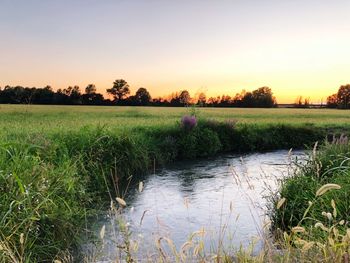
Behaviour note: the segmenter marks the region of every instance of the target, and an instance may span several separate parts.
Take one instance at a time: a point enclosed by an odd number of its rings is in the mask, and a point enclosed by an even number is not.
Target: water
[[[194,240],[204,240],[206,253],[213,253],[218,250],[218,244],[221,243],[221,248],[227,251],[248,246],[254,239],[259,238],[255,246],[256,251],[262,248],[262,240],[267,234],[263,229],[266,219],[266,196],[271,195],[271,191],[276,190],[278,178],[285,176],[291,168],[291,159],[303,159],[303,152],[294,152],[292,158],[286,150],[266,153],[252,154],[241,157],[229,155],[216,158],[191,162],[179,162],[145,178],[143,191],[139,193],[136,188],[130,190],[126,198],[127,206],[124,210],[123,217],[132,233],[130,239],[139,243],[138,256],[149,255],[156,250],[156,240],[163,236],[172,240],[178,249],[188,240],[191,233],[202,230],[202,234],[195,235]],[[117,258],[117,245],[120,241],[119,232],[113,216],[107,218],[99,223],[106,226],[106,230],[103,245],[100,249],[100,261],[106,261]],[[164,244],[164,251],[168,250]]]

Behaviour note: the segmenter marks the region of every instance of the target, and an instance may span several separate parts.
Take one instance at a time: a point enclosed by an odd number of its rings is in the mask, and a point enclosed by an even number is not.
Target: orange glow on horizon
[[[348,20],[349,1],[312,0],[308,1],[224,1],[220,3],[209,1],[189,1],[185,3],[174,1],[87,1],[78,0],[74,1],[29,1],[20,5],[5,1],[0,10],[0,30],[2,38],[7,40],[0,42],[0,87],[16,85],[42,87],[50,84],[55,90],[77,85],[83,90],[89,83],[94,83],[98,91],[106,96],[106,89],[110,88],[114,80],[122,78],[128,81],[132,94],[140,87],[146,88],[154,98],[187,89],[193,97],[198,91],[204,91],[208,97],[226,95],[232,96],[244,89],[250,91],[263,86],[270,87],[279,103],[293,103],[298,96],[309,98],[312,103],[319,103],[338,90],[339,86],[350,83],[350,24]],[[20,16],[23,21],[17,21]]]

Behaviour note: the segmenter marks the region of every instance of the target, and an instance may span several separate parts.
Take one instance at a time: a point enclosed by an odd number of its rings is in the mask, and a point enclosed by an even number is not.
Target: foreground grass
[[[321,146],[319,152],[315,147],[307,163],[302,165],[292,176],[284,179],[278,196],[273,198],[274,207],[271,215],[274,233],[282,246],[289,248],[299,248],[298,252],[300,256],[306,256],[307,261],[313,261],[312,257],[316,257],[322,262],[349,262],[350,236],[350,145],[347,137],[343,136],[334,140],[331,144],[327,143]]]
[[[179,124],[180,117],[189,111],[185,109],[153,108],[138,108],[39,106],[1,106],[0,105],[0,191],[0,262],[50,262],[55,259],[66,260],[79,242],[80,234],[86,230],[87,221],[96,214],[106,201],[118,195],[117,186],[123,177],[144,173],[154,166],[177,160],[211,156],[221,152],[237,152],[269,150],[304,146],[323,139],[330,131],[330,127],[347,131],[349,127],[342,123],[350,117],[341,111],[333,111],[323,110],[317,114],[318,110],[254,109],[201,109],[199,113],[200,122],[196,128],[190,131],[182,130]],[[238,123],[230,121],[233,117]],[[304,125],[313,120],[312,124]]]
[[[346,137],[336,141],[332,144],[327,144],[321,147],[320,151],[315,150],[308,162],[300,167],[300,169],[292,176],[284,180],[280,192],[280,198],[284,198],[286,201],[280,209],[276,209],[273,218],[275,227],[283,231],[290,231],[293,226],[300,225],[310,229],[315,238],[323,238],[322,232],[314,228],[315,223],[324,221],[327,218],[327,226],[331,225],[337,221],[345,220],[342,228],[349,228],[350,220],[350,145]],[[317,190],[327,184],[332,184],[339,185],[339,188],[321,195],[317,194]]]

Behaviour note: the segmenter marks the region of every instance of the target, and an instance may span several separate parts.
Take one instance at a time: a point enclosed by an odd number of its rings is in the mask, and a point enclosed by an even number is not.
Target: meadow
[[[22,131],[27,133],[36,131],[43,132],[76,130],[85,126],[105,126],[113,130],[118,132],[135,129],[142,127],[149,128],[159,128],[178,124],[182,116],[189,113],[191,109],[181,107],[177,108],[161,107],[125,107],[81,106],[9,105],[0,105],[0,123],[1,133],[8,132],[12,133]],[[197,114],[201,117],[218,121],[233,119],[237,120],[240,124],[244,123],[261,125],[268,124],[311,125],[322,127],[337,128],[350,127],[350,116],[348,112],[339,110],[329,109],[297,109],[275,108],[270,109],[236,108],[197,108]]]
[[[241,109],[123,107],[60,106],[0,105],[0,262],[50,262],[55,259],[61,261],[68,260],[80,241],[80,234],[86,230],[89,220],[105,209],[107,203],[117,197],[123,197],[117,186],[125,178],[145,174],[150,170],[174,161],[208,157],[225,152],[242,152],[311,147],[316,141],[323,142],[327,136],[343,133],[347,134],[350,130],[350,116],[347,111],[319,109]],[[294,214],[296,219],[289,221],[276,211],[274,221],[285,230],[302,219],[303,204]],[[195,114],[199,124],[190,131],[181,126],[181,116]],[[309,196],[313,195],[314,188],[320,186],[321,182],[308,190]],[[317,163],[312,163],[310,167],[317,172]],[[341,157],[346,153],[347,148],[341,147]],[[287,183],[284,193],[292,193]],[[292,199],[293,193],[287,198]]]

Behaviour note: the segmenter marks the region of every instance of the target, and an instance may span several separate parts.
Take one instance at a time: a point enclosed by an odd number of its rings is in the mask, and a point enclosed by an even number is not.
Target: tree
[[[71,88],[70,92],[70,96],[71,104],[82,104],[81,98],[81,94],[80,87],[76,85],[72,88]]]
[[[128,83],[124,80],[122,79],[118,79],[113,82],[113,87],[109,89],[107,89],[107,93],[108,93],[114,96],[115,101],[120,102],[126,95],[130,94],[130,91]]]
[[[175,107],[181,106],[180,101],[179,95],[178,92],[174,92],[176,93],[172,93],[169,97],[170,105],[173,106],[177,106]]]
[[[182,90],[179,96],[179,100],[180,104],[184,106],[189,104],[191,99],[189,92],[187,90],[183,90],[183,92]]]
[[[206,104],[206,94],[203,92],[202,92],[198,94],[198,98],[197,103],[199,106],[205,106]]]
[[[299,108],[303,107],[303,97],[302,96],[298,96],[295,100],[294,107]]]
[[[242,93],[245,95],[242,96],[241,105],[239,106],[246,107],[254,107],[256,106],[255,99],[252,93],[253,92],[247,92],[243,91]]]
[[[348,85],[342,85],[339,89],[337,95],[337,103],[339,108],[348,109],[350,108],[350,84],[346,84]]]
[[[230,106],[230,105],[232,101],[231,97],[228,95],[222,95],[220,102],[220,106],[222,107],[226,107]]]
[[[208,100],[208,105],[213,106],[217,106],[219,104],[220,100],[220,96],[216,97],[210,97]]]
[[[96,86],[93,84],[89,84],[85,89],[85,94],[92,94],[96,93]]]
[[[253,91],[252,94],[253,100],[256,107],[274,107],[276,103],[276,100],[274,96],[273,95],[272,91],[269,87],[263,86],[265,87],[258,88],[258,89]]]
[[[84,94],[81,96],[82,102],[85,105],[103,105],[104,103],[104,99],[102,94],[98,93],[94,93],[90,94]]]
[[[330,108],[336,108],[338,106],[337,93],[334,94],[327,97],[327,107]]]
[[[33,92],[32,93],[31,103],[40,104],[53,104],[54,92],[51,87],[49,85],[43,88],[34,88]]]
[[[244,97],[246,93],[245,90],[242,90],[241,93],[236,93],[232,100],[232,106],[235,107],[242,107],[242,103],[243,97]]]
[[[136,92],[134,99],[135,100],[137,104],[142,105],[148,105],[151,100],[151,96],[147,89],[140,87]]]

